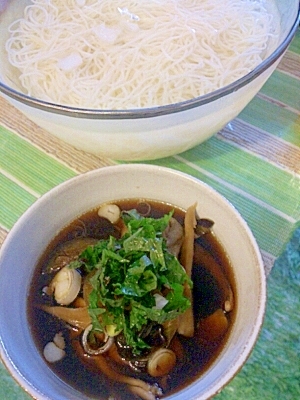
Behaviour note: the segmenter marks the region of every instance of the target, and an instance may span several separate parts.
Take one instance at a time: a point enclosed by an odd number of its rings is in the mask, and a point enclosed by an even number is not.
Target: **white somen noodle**
[[[120,0],[116,1],[106,0],[32,0],[32,4],[25,8],[23,17],[9,26],[10,37],[5,44],[10,63],[19,70],[19,86],[26,94],[44,100],[61,104],[100,109],[124,109],[155,106],[178,102],[206,94],[231,83],[255,68],[265,56],[269,40],[274,34],[274,19],[267,7],[269,0]]]

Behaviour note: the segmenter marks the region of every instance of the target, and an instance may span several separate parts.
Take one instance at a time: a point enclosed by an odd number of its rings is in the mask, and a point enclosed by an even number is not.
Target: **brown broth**
[[[44,346],[51,341],[56,333],[62,331],[66,342],[66,355],[62,360],[49,365],[53,371],[63,380],[73,387],[89,396],[105,400],[112,394],[116,400],[126,400],[135,398],[122,384],[109,381],[102,373],[82,362],[75,353],[72,344],[73,333],[63,322],[32,305],[48,302],[42,294],[42,288],[48,284],[53,277],[44,271],[51,257],[63,243],[78,236],[94,237],[98,239],[106,239],[111,234],[117,234],[105,220],[98,217],[97,210],[92,210],[81,216],[61,231],[49,245],[43,255],[35,269],[27,304],[27,311],[28,319],[36,345],[42,354]],[[193,296],[193,305],[196,322],[201,318],[211,314],[221,306],[222,294],[216,280],[208,271],[198,254],[198,249],[205,249],[219,265],[226,276],[234,293],[235,287],[233,273],[226,253],[213,233],[209,232],[195,241],[195,254],[192,278],[194,283]],[[183,351],[184,360],[178,362],[167,378],[157,383],[164,389],[164,397],[183,388],[196,379],[208,368],[222,350],[227,338],[234,320],[235,310],[226,314],[229,322],[229,328],[225,334],[215,342],[209,343],[198,338],[197,331],[194,338],[179,337],[179,341]],[[173,209],[175,218],[182,224],[184,219],[184,211],[164,203],[150,201],[151,207],[151,216],[158,218]],[[136,199],[116,202],[122,210],[136,209],[141,201]],[[146,374],[140,373],[135,374],[131,370],[130,375],[155,384],[155,379]]]

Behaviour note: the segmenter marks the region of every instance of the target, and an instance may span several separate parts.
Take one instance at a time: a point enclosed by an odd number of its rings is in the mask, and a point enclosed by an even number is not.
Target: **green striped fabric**
[[[289,217],[284,218],[280,213],[274,213],[267,204],[262,206],[257,202],[257,198],[253,199],[249,199],[249,197],[244,195],[239,191],[232,190],[232,188],[227,185],[212,178],[206,174],[194,170],[193,167],[186,166],[183,168],[178,166],[178,163],[174,163],[171,167],[193,175],[211,186],[224,196],[233,204],[246,220],[254,233],[261,249],[276,256],[281,252],[284,242],[288,241],[290,233],[293,229],[295,222],[293,219],[291,222]],[[161,161],[160,165],[165,166],[165,162]]]
[[[290,51],[299,55],[300,55],[300,30],[297,31],[294,38],[289,47],[289,51]]]
[[[0,182],[1,186],[0,209],[0,226],[6,229],[10,229],[23,212],[42,194],[46,192],[58,184],[76,175],[70,168],[65,166],[60,162],[46,155],[39,149],[33,146],[25,140],[19,137],[3,127],[0,127]]]
[[[0,127],[0,140],[2,144],[0,148],[0,168],[7,174],[13,177],[14,180],[27,187],[30,192],[35,192],[39,195],[49,190],[56,185],[67,179],[76,175],[76,173],[70,170],[70,168],[66,167],[60,162],[50,157],[46,156],[44,152],[25,141],[4,128]]]
[[[1,225],[8,230],[12,227],[15,222],[24,211],[35,201],[36,197],[8,178],[0,173],[0,185],[1,189],[0,206],[0,217]]]
[[[270,78],[262,88],[260,93],[269,97],[273,99],[278,100],[286,105],[290,106],[296,110],[300,110],[300,99],[299,94],[297,97],[297,93],[300,93],[300,83],[299,79],[290,76],[283,73],[279,71],[275,71]]]
[[[280,109],[280,113],[278,113],[278,105],[275,104],[262,99],[260,97],[256,96],[250,103],[241,113],[239,116],[240,119],[284,140],[296,146],[300,147],[300,119],[299,114],[296,113],[284,108]],[[266,114],[270,116],[270,118],[266,118]],[[295,130],[297,133],[295,136]]]

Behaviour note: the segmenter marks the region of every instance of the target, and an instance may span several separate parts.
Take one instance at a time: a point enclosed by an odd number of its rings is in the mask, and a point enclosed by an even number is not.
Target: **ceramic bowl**
[[[274,0],[279,12],[279,41],[274,47],[266,49],[267,53],[267,58],[253,70],[231,84],[206,95],[194,98],[183,102],[150,108],[123,110],[108,110],[75,108],[47,102],[23,94],[6,78],[9,67],[5,50],[5,42],[8,37],[7,27],[16,17],[29,0],[2,0],[8,4],[4,11],[0,12],[0,94],[35,123],[49,132],[80,149],[99,155],[119,160],[137,160],[156,159],[176,154],[191,148],[207,139],[217,132],[238,115],[257,93],[275,69],[297,30],[299,19],[299,0]]]
[[[206,399],[216,394],[235,376],[245,363],[255,344],[263,322],[266,300],[266,283],[264,269],[259,249],[254,237],[246,223],[234,207],[222,196],[206,184],[186,174],[170,169],[156,166],[127,164],[101,168],[76,177],[56,187],[36,201],[23,215],[14,226],[5,240],[0,252],[0,354],[2,360],[13,377],[32,397],[41,400],[49,399],[54,400],[64,399],[83,400],[88,398],[63,382],[49,368],[37,349],[32,337],[27,318],[26,303],[34,268],[49,242],[59,231],[78,216],[104,202],[129,198],[142,198],[162,201],[185,209],[196,201],[198,215],[215,220],[214,230],[215,234],[226,250],[234,272],[237,305],[235,321],[225,346],[217,358],[200,378],[183,390],[166,398],[170,400],[189,399]]]

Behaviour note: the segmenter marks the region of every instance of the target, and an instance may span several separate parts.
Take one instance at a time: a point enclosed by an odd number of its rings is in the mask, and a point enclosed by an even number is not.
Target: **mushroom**
[[[45,346],[43,352],[43,354],[45,358],[48,362],[53,363],[61,360],[65,355],[66,354],[64,349],[65,347],[65,342],[61,332],[59,332],[54,336],[53,341],[48,342]]]
[[[44,348],[43,353],[43,354],[45,358],[48,362],[53,363],[61,360],[65,355],[66,354],[64,350],[57,347],[55,343],[53,342],[48,342]]]
[[[214,221],[204,218],[199,218],[201,219],[197,219],[197,221],[195,229],[195,236],[198,237],[212,231],[212,228],[214,224]]]
[[[75,269],[71,269],[67,266],[65,266],[57,273],[51,282],[49,287],[54,293],[54,297],[57,303],[63,305],[68,305],[74,301],[78,294],[80,290],[81,286],[81,276],[79,272]]]
[[[166,240],[166,244],[169,252],[175,256],[178,257],[183,241],[184,234],[182,225],[174,218],[172,217],[169,222],[168,226],[166,228],[163,233],[163,236]]]
[[[178,329],[179,320],[178,317],[177,318],[170,320],[167,321],[163,323],[163,334],[166,339],[166,340],[167,348],[175,335]]]
[[[56,334],[53,339],[54,344],[59,348],[63,350],[65,349],[65,340],[63,336],[62,332],[60,332]]]
[[[117,205],[113,204],[105,204],[101,206],[98,211],[98,216],[101,217],[105,218],[111,222],[113,224],[117,223],[120,218],[121,212],[120,208]]]
[[[91,318],[88,311],[88,307],[73,308],[69,307],[59,306],[53,306],[41,305],[37,307],[46,312],[60,319],[70,325],[78,328],[84,330],[88,326],[89,326],[91,322]]]
[[[162,396],[162,389],[158,385],[154,384],[152,385],[140,379],[135,378],[127,375],[124,375],[116,371],[108,364],[106,359],[101,355],[95,357],[91,357],[101,372],[111,379],[127,385],[128,390],[135,395],[137,395],[143,400],[156,400]]]
[[[217,309],[214,313],[205,318],[201,319],[200,320],[197,325],[197,335],[201,341],[212,342],[219,340],[227,332],[229,324],[228,320],[225,313],[222,309]]]
[[[98,241],[98,239],[87,237],[79,237],[72,240],[66,242],[62,244],[58,250],[50,260],[47,266],[47,272],[50,273],[58,271],[67,265],[71,262],[77,259],[80,254],[89,246],[94,246]]]
[[[136,208],[139,214],[142,216],[146,217],[150,215],[151,210],[151,206],[148,202],[144,201],[140,201],[142,202],[139,202]]]
[[[194,229],[196,225],[196,210],[197,202],[187,209],[185,216],[184,223],[184,238],[181,250],[180,261],[186,272],[189,278],[191,278],[192,272],[194,253]],[[184,336],[188,337],[192,337],[194,334],[194,322],[193,307],[191,306],[182,314],[179,317],[178,333]],[[190,287],[185,282],[184,287],[184,294],[190,301],[193,305],[193,300],[192,291]]]
[[[102,344],[97,348],[95,349],[90,346],[88,339],[88,337],[92,329],[92,324],[91,324],[87,327],[86,327],[83,333],[82,338],[82,344],[84,349],[87,354],[92,355],[98,355],[104,353],[109,350],[110,346],[111,347],[114,342],[114,338],[107,335],[109,334],[105,333],[104,334],[104,340]]]
[[[176,363],[176,356],[175,354],[172,350],[164,348],[161,348],[152,353],[148,360],[147,368],[149,375],[153,376],[154,377],[160,377],[168,374],[174,367]]]
[[[144,385],[141,385],[141,387],[138,383],[138,385],[128,385],[128,389],[135,395],[142,399],[143,400],[154,400],[161,396],[162,394],[162,392],[153,385],[145,388]]]
[[[143,400],[156,400],[161,397],[163,393],[161,388],[156,384],[152,385],[140,379],[125,375],[119,372],[112,368],[112,366],[104,355],[100,355],[87,357],[85,356],[84,351],[79,341],[75,340],[72,344],[76,352],[80,357],[86,365],[93,367],[93,369],[97,368],[103,374],[108,378],[112,380],[121,383],[126,384],[129,391],[134,394],[139,396]]]

